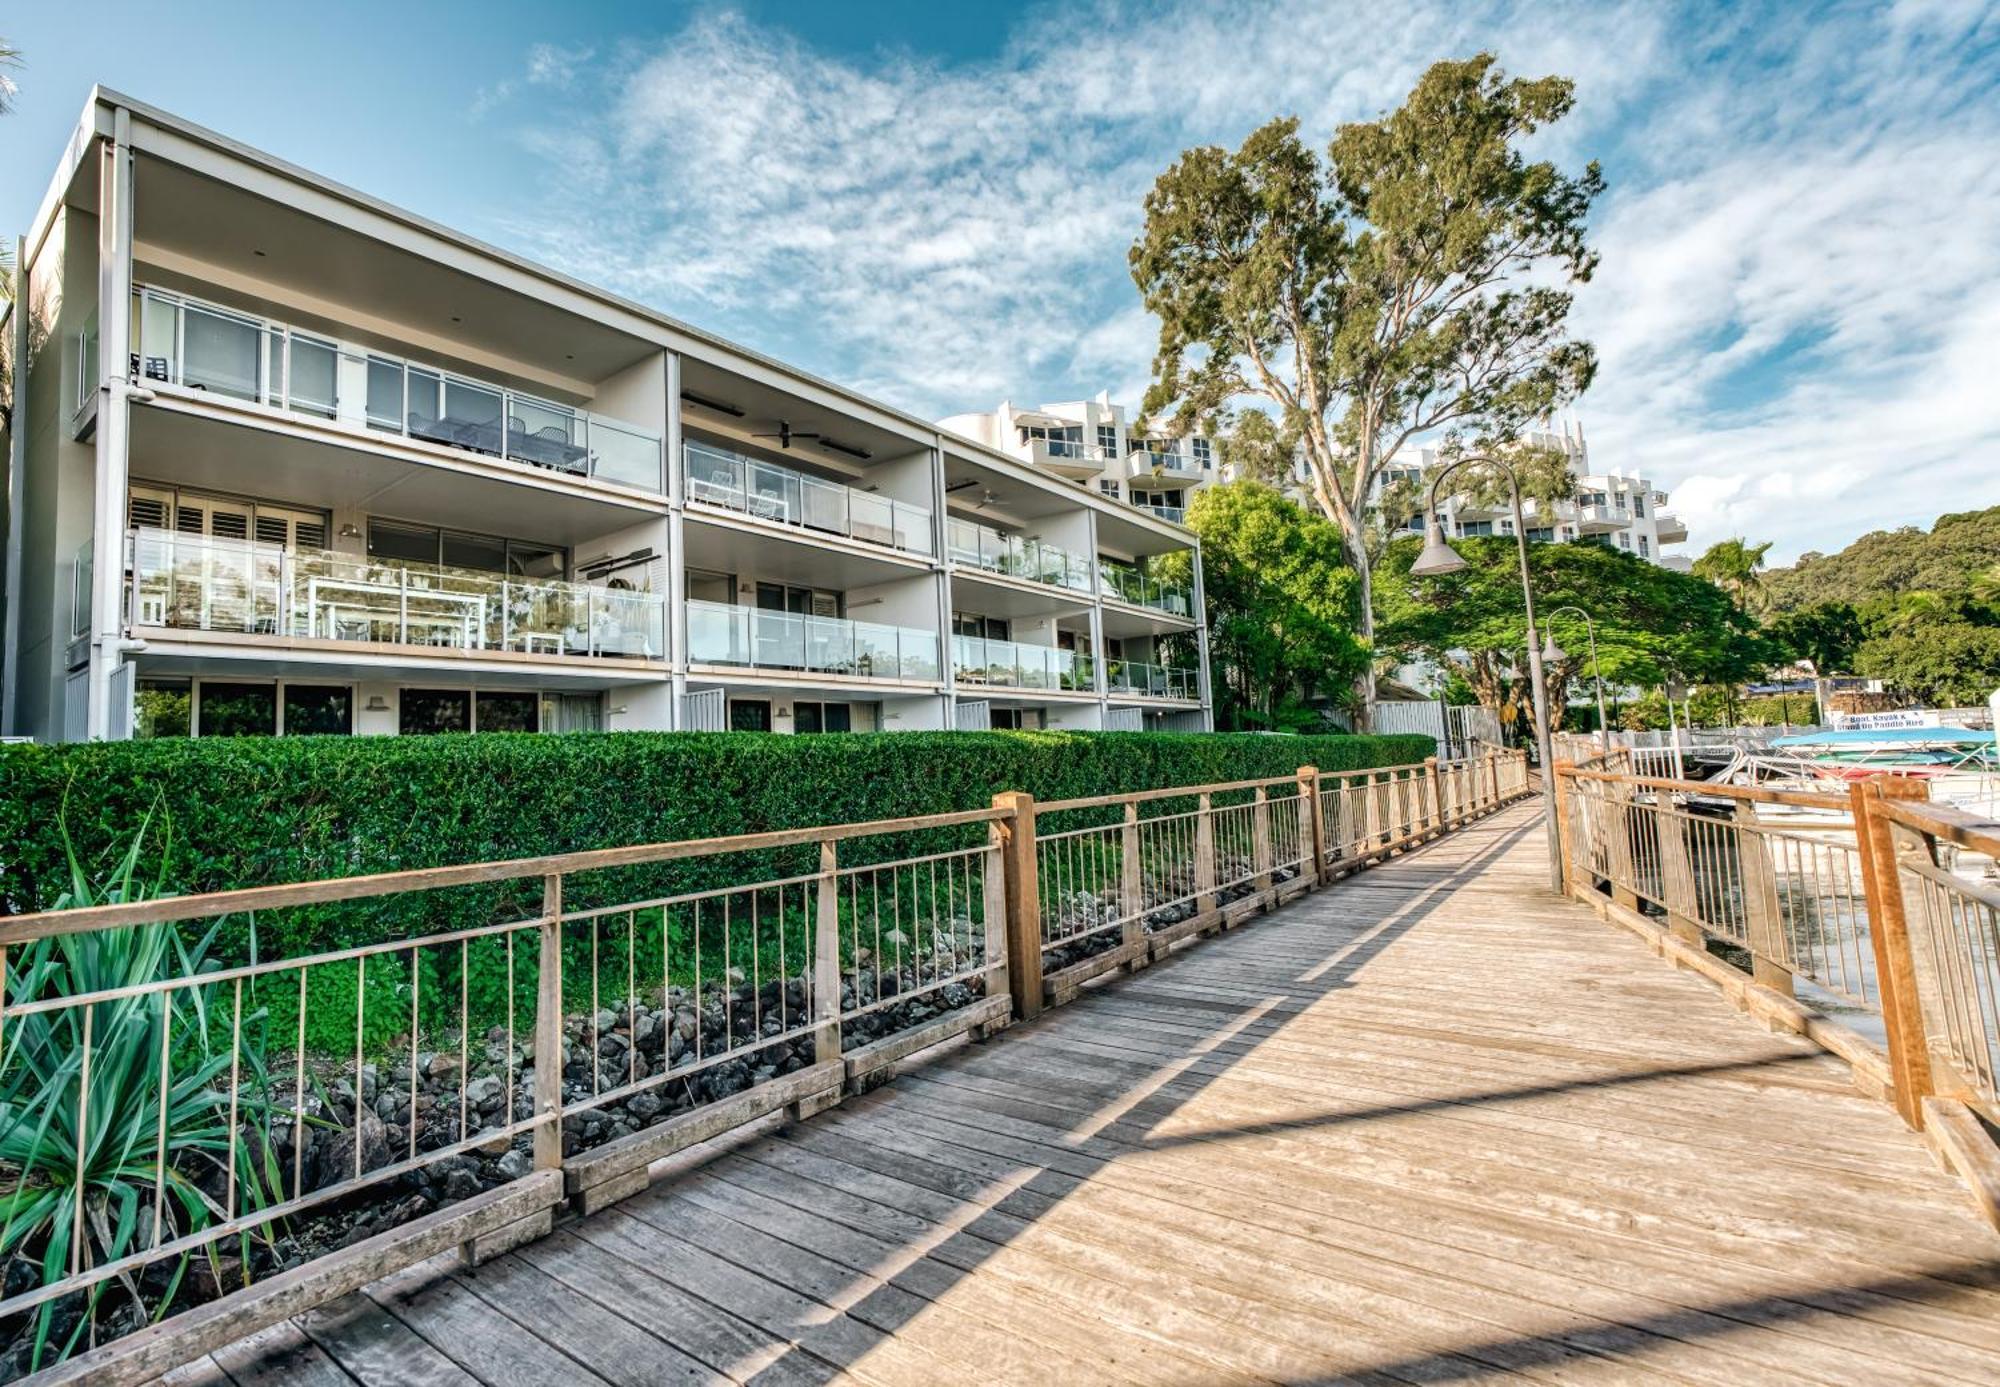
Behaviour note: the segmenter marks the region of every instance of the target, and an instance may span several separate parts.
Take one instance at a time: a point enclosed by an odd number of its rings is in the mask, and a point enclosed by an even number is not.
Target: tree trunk
[[[1366,663],[1360,677],[1358,692],[1361,696],[1360,732],[1373,732],[1375,727],[1377,699],[1376,677],[1374,671],[1374,642],[1375,626],[1372,602],[1372,564],[1366,548],[1365,537],[1351,537],[1349,558],[1357,573],[1360,600],[1359,633],[1367,650]]]

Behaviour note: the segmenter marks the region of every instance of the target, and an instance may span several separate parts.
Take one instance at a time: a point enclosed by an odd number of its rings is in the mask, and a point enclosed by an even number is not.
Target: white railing
[[[575,656],[666,658],[665,604],[661,595],[563,582],[513,578],[451,567],[378,562],[360,556],[153,530],[130,531],[127,543],[128,620],[135,626],[442,648],[504,650]]]
[[[1186,512],[1185,507],[1180,507],[1148,503],[1134,500],[1129,502],[1134,508],[1150,512],[1157,517],[1175,524],[1185,524]]]
[[[862,491],[707,444],[689,441],[683,447],[689,500],[770,521],[929,556],[934,553],[931,512],[925,508]]]
[[[1149,450],[1137,450],[1127,454],[1127,473],[1133,477],[1146,477],[1160,470],[1171,470],[1194,473],[1203,470],[1201,462],[1186,453]]]
[[[688,601],[688,655],[691,663],[828,673],[879,679],[935,681],[940,678],[938,637],[933,633],[912,628],[698,601]]]
[[[1107,661],[1107,685],[1111,694],[1154,698],[1195,699],[1199,697],[1198,677],[1196,670],[1132,661]]]
[[[135,292],[140,344],[129,365],[135,379],[157,381],[382,433],[451,446],[524,464],[657,492],[665,491],[661,436],[634,425],[392,355],[356,349],[311,333],[145,286]]]
[[[953,517],[947,521],[947,541],[949,556],[954,565],[1042,582],[1086,593],[1092,589],[1092,569],[1088,559],[1042,540],[1003,534],[989,526]]]
[[[954,678],[959,685],[1049,690],[1089,691],[1094,688],[1094,673],[1090,659],[1072,650],[970,636],[954,636],[953,645]]]

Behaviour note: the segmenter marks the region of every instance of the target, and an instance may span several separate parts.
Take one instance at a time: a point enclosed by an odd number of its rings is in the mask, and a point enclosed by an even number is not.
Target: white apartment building
[[[1558,450],[1567,457],[1575,487],[1574,496],[1547,509],[1531,499],[1523,502],[1529,540],[1595,543],[1625,551],[1664,567],[1687,571],[1692,561],[1666,548],[1687,539],[1686,525],[1666,509],[1669,497],[1646,479],[1592,471],[1582,430],[1564,423],[1560,430],[1531,433],[1526,440],[1536,446]],[[1443,497],[1438,516],[1449,537],[1514,534],[1511,504],[1479,505],[1461,497]],[[1429,475],[1441,464],[1437,448],[1411,446],[1395,456],[1376,489],[1377,502],[1388,487],[1400,482],[1427,488]],[[1412,512],[1395,518],[1400,528],[1423,532],[1422,497]]]
[[[1125,407],[1111,403],[1107,391],[1090,400],[1044,406],[1032,412],[1005,402],[991,412],[957,415],[942,421],[941,427],[1028,462],[1039,469],[1178,524],[1197,490],[1219,478],[1216,448],[1206,436],[1149,436],[1133,433]]]
[[[94,91],[18,258],[17,306],[5,328],[17,385],[10,430],[1,729],[46,740],[185,734],[615,729],[872,730],[1013,727],[1206,729],[1210,723],[1197,541],[1169,520],[575,280],[518,259],[116,93]]]

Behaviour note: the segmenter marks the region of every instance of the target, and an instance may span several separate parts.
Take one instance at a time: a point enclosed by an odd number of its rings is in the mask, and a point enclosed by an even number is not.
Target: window
[[[1110,479],[1099,479],[1098,488],[1101,494],[1115,500],[1121,497],[1121,485],[1118,481]]]
[[[532,692],[481,692],[476,695],[474,728],[479,732],[515,732],[532,733],[538,730],[538,699]]]
[[[353,694],[347,686],[296,684],[286,683],[283,688],[283,731],[285,735],[347,735],[352,733]]]
[[[1629,550],[1631,546],[1629,535],[1621,531],[1617,535],[1618,544],[1620,548]]]
[[[1213,468],[1212,441],[1204,437],[1196,437],[1191,440],[1193,457],[1200,467],[1207,471]]]
[[[956,635],[997,640],[1010,640],[1010,624],[1007,619],[987,617],[966,613],[955,613],[953,617],[953,631]]]
[[[1101,424],[1096,427],[1097,444],[1107,457],[1115,458],[1117,451],[1117,431],[1115,425]]]
[[[562,579],[568,569],[568,552],[562,547],[373,517],[368,520],[367,551],[370,557],[393,562],[443,566],[523,578]]]
[[[197,686],[196,727],[200,736],[274,735],[277,730],[277,685],[204,681]]]
[[[1492,521],[1484,520],[1480,521],[1460,522],[1457,530],[1461,536],[1491,536],[1494,532]]]
[[[471,731],[471,693],[465,690],[441,690],[403,689],[399,701],[399,732],[403,735],[419,735]]]
[[[744,700],[732,699],[729,703],[729,723],[731,731],[746,731],[769,732],[771,728],[771,706],[768,700]]]
[[[1643,494],[1635,494],[1632,498],[1632,504],[1633,514],[1639,518],[1644,518],[1646,514],[1646,503]]]
[[[1641,535],[1638,540],[1638,552],[1643,557],[1650,557],[1650,540],[1648,536]]]
[[[192,732],[192,683],[187,680],[140,679],[135,683],[133,733],[135,739],[189,736]]]
[[[844,703],[827,703],[800,701],[794,704],[794,729],[796,733],[846,732],[851,730],[850,707]]]
[[[546,694],[541,697],[540,724],[543,731],[551,733],[597,731],[603,730],[602,695],[592,694]]]
[[[1526,531],[1527,538],[1531,541],[1547,542],[1552,541],[1556,538],[1556,531],[1551,527],[1531,527]]]

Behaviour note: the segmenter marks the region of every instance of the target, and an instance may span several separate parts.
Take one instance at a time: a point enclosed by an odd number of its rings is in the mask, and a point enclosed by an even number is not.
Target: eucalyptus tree
[[[1586,238],[1587,215],[1605,183],[1594,161],[1573,175],[1523,152],[1523,142],[1573,109],[1573,84],[1565,78],[1510,79],[1483,55],[1432,65],[1399,108],[1376,120],[1341,125],[1321,156],[1301,138],[1297,118],[1277,118],[1253,132],[1234,153],[1213,145],[1191,149],[1159,177],[1145,202],[1145,229],[1129,255],[1132,274],[1161,330],[1145,411],[1189,430],[1209,424],[1235,405],[1269,410],[1283,448],[1304,458],[1312,501],[1339,528],[1358,582],[1361,635],[1374,640],[1370,503],[1390,457],[1413,439],[1443,431],[1490,449],[1517,442],[1529,424],[1580,394],[1595,373],[1595,353],[1567,332],[1573,284],[1588,280],[1598,261]],[[1360,702],[1372,714],[1373,681],[1363,680]]]

